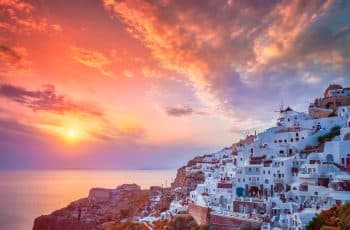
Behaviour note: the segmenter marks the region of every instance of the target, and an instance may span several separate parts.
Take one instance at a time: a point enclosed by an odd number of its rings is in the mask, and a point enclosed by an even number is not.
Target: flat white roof
[[[350,201],[350,192],[342,191],[340,192],[331,192],[330,195],[333,199],[337,200],[341,200]]]
[[[350,180],[350,174],[339,174],[341,175],[337,175],[336,178],[340,180]]]

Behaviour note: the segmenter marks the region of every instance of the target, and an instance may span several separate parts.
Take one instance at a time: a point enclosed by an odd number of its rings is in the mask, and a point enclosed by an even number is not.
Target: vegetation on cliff
[[[340,135],[340,126],[334,126],[329,132],[319,137],[318,140],[320,143],[324,143],[328,141],[330,141],[336,136]]]
[[[328,210],[324,210],[319,214],[307,225],[306,229],[308,230],[321,229],[325,229],[328,227],[334,227],[341,230],[345,230],[350,229],[350,204],[346,204],[344,205],[340,205],[342,206],[337,205]]]

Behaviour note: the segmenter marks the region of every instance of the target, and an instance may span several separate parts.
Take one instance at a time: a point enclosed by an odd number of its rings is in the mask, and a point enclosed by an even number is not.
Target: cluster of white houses
[[[216,153],[204,156],[194,165],[186,167],[187,173],[202,172],[205,176],[205,182],[199,185],[189,194],[189,209],[195,210],[194,218],[201,223],[207,222],[223,229],[229,229],[236,224],[254,224],[264,229],[276,228],[285,229],[304,229],[308,222],[318,213],[322,210],[329,209],[334,205],[350,202],[350,89],[332,83],[326,90],[323,98],[316,99],[310,106],[308,113],[297,112],[288,107],[280,111],[280,116],[275,127],[270,128],[261,133],[248,136],[232,146]],[[201,207],[208,213],[198,213]]]

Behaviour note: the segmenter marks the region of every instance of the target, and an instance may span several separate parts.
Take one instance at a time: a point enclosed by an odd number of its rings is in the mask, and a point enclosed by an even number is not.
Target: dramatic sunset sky
[[[338,83],[350,87],[350,1],[306,1],[166,0],[114,0],[34,0],[30,1],[10,0],[0,0],[0,168],[176,168],[197,154],[202,154],[221,149],[255,130],[260,131],[274,124],[277,110],[282,103],[303,112],[312,99],[321,95],[329,83]]]

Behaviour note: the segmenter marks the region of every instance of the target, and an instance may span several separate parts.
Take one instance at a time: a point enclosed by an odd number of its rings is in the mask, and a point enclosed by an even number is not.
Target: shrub
[[[329,132],[319,137],[318,140],[320,143],[324,143],[325,142],[330,141],[336,136],[340,135],[340,126],[334,126]]]

